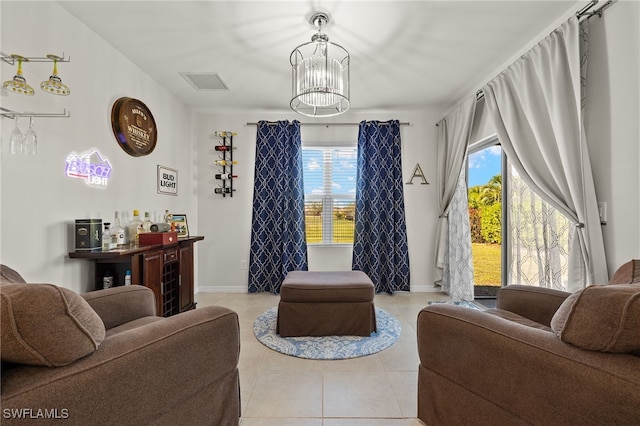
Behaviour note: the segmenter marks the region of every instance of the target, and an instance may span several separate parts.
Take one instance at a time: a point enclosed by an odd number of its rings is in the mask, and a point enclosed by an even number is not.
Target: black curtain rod
[[[602,17],[603,11],[618,0],[610,0],[606,1],[603,5],[598,8],[594,10],[590,10],[600,2],[597,0],[592,0],[591,2],[576,13],[576,18],[580,19],[584,18],[589,19],[594,16]]]
[[[359,126],[361,123],[336,122],[338,123],[319,122],[303,123],[301,121],[300,126],[327,126],[325,127],[333,126]],[[246,125],[249,126],[256,126],[259,124],[256,122],[247,122]],[[410,122],[400,122],[399,125],[403,126],[410,125]],[[390,124],[389,120],[384,122],[380,122],[379,124],[386,125]],[[267,122],[268,125],[277,125],[279,122]]]

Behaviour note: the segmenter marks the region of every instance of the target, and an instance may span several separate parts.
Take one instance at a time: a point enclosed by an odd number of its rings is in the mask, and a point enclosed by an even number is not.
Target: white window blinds
[[[357,158],[357,149],[353,147],[303,147],[306,235],[308,244],[353,244],[353,237],[355,213],[355,201]]]

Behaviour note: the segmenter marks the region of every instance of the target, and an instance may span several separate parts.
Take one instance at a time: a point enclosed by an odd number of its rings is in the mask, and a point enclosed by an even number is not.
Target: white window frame
[[[305,150],[323,150],[323,194],[305,193],[305,203],[313,201],[322,201],[322,237],[320,242],[307,242],[308,246],[321,247],[353,246],[353,242],[333,242],[334,228],[334,217],[333,213],[334,209],[335,201],[345,200],[350,201],[355,205],[355,192],[352,197],[344,194],[334,194],[333,189],[333,170],[332,153],[337,150],[352,149],[357,149],[354,144],[341,143],[339,144],[302,144],[303,156]],[[327,212],[330,212],[329,217],[326,217]]]

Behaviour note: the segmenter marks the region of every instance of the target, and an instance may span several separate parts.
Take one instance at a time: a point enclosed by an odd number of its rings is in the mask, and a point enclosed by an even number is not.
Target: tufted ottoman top
[[[360,271],[290,271],[281,285],[280,297],[283,302],[303,303],[314,302],[366,302],[373,301],[375,292],[373,283],[365,273]]]

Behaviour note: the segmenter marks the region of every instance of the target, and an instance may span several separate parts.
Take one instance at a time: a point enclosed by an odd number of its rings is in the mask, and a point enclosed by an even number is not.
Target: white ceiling
[[[579,10],[579,1],[321,1],[317,0],[283,1],[139,1],[58,1],[61,5],[91,28],[194,110],[288,109],[291,92],[290,52],[298,45],[309,41],[315,30],[307,20],[314,11],[328,11],[331,21],[324,31],[330,40],[346,48],[351,56],[351,104],[353,109],[404,109],[433,106],[447,108],[477,89],[501,66],[569,10]],[[196,91],[179,72],[217,72],[229,87],[230,91]]]

